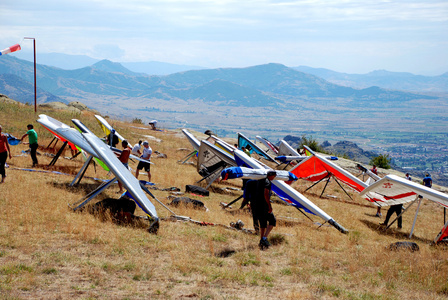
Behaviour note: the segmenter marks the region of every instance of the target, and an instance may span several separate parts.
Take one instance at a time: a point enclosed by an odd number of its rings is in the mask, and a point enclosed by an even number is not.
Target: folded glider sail
[[[39,123],[48,130],[56,137],[63,142],[67,141],[70,146],[76,149],[75,145],[78,146],[89,154],[95,157],[98,157],[96,153],[83,137],[81,133],[77,130],[53,118],[43,114],[42,113],[37,121]]]
[[[250,140],[242,134],[238,132],[238,147],[240,148],[250,146],[250,151],[251,153],[255,152],[256,153],[261,157],[262,157],[267,160],[275,163],[278,165],[279,163],[273,158],[263,150]]]
[[[98,115],[95,115],[95,117],[104,133],[108,136],[113,132],[118,138],[119,142],[121,142],[124,140],[125,140],[119,133],[115,131],[113,127],[102,117]]]
[[[198,157],[197,170],[199,174],[205,178],[209,178],[215,180],[217,176],[213,176],[214,174],[218,175],[224,169],[232,166],[236,166],[236,164],[232,156],[231,156],[226,152],[219,148],[213,145],[209,142],[205,140],[202,140],[199,150]]]
[[[323,179],[332,175],[355,190],[360,192],[366,188],[367,184],[363,182],[359,179],[350,173],[324,157],[312,151],[311,149],[307,148],[311,155],[297,165],[292,169],[290,171],[298,177],[306,180],[315,182]]]
[[[277,155],[279,152],[279,148],[272,143],[268,140],[262,137],[257,135],[256,138],[259,141],[265,145],[268,149],[267,153],[268,152],[271,151],[275,154]]]
[[[429,200],[437,203],[447,208],[448,208],[448,195],[433,189],[397,176],[395,175],[386,175],[386,176],[363,190],[360,195],[370,201],[375,202],[380,206],[385,206],[408,203],[413,201],[416,199],[416,195],[420,195]]]
[[[243,167],[231,167],[225,169],[221,172],[221,176],[224,180],[237,178],[252,179],[258,180],[262,179],[267,178],[267,174],[270,169],[255,169]],[[287,171],[281,170],[276,170],[276,176],[273,180],[280,180],[289,182],[296,181],[298,178],[293,174]]]
[[[199,140],[195,137],[186,129],[182,129],[182,131],[187,138],[191,145],[193,146],[194,150],[199,151],[200,145],[200,144]]]
[[[380,206],[387,206],[407,203],[419,199],[419,195],[448,209],[448,195],[433,189],[425,186],[394,175],[386,175],[385,177],[374,183],[362,191],[360,195]],[[433,242],[437,243],[448,237],[448,220],[442,229]],[[414,228],[419,208],[417,208],[411,232],[411,237]]]
[[[157,220],[158,218],[156,210],[153,204],[150,202],[141,188],[138,180],[133,175],[119,160],[109,147],[95,135],[82,123],[76,119],[71,120],[81,131],[82,135],[90,146],[94,150],[96,154],[108,167],[111,171],[122,183],[142,210],[148,215]]]
[[[348,231],[340,225],[332,218],[322,210],[304,196],[283,181],[273,180],[272,183],[272,191],[274,192],[281,198],[290,204],[298,208],[303,208],[307,211],[320,217],[325,221],[332,225],[338,230],[343,233],[348,233]],[[239,166],[246,166],[255,169],[261,169],[265,168],[255,160],[248,156],[240,150],[235,150],[234,154],[235,156],[235,160]]]

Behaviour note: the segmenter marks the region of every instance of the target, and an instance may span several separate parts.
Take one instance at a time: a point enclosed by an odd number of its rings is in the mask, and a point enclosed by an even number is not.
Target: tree
[[[385,155],[381,154],[377,156],[372,158],[370,162],[370,165],[375,165],[378,167],[386,169],[390,169],[391,167],[390,165],[391,159],[388,154]]]
[[[311,150],[318,152],[323,152],[323,150],[320,146],[316,139],[314,139],[311,135],[309,138],[305,135],[304,134],[301,138],[301,142],[300,143],[299,148],[303,148],[303,145],[307,145]]]

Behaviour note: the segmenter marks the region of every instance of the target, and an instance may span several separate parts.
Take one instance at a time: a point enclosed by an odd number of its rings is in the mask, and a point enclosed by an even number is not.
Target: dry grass
[[[0,299],[69,299],[140,299],[144,298],[177,299],[327,299],[331,298],[352,299],[446,299],[448,295],[448,264],[446,248],[428,245],[442,227],[443,217],[441,208],[428,202],[422,205],[413,239],[420,247],[420,251],[413,253],[403,251],[391,252],[385,248],[396,241],[406,240],[412,224],[414,208],[404,216],[404,230],[397,231],[395,226],[386,233],[378,228],[379,219],[374,217],[375,208],[366,206],[367,202],[354,195],[353,204],[333,182],[327,189],[328,194],[338,196],[337,200],[319,198],[321,185],[305,195],[351,232],[345,236],[333,228],[326,226],[318,227],[292,208],[279,204],[273,204],[276,217],[290,217],[297,221],[282,222],[272,231],[277,244],[264,252],[257,248],[258,237],[216,226],[200,226],[191,223],[162,221],[158,235],[148,234],[144,228],[119,226],[86,213],[73,213],[66,205],[80,199],[99,184],[91,179],[83,179],[79,188],[68,188],[73,176],[13,170],[31,166],[30,156],[14,156],[10,163],[5,184],[0,185]],[[150,143],[153,149],[168,155],[168,159],[155,159],[152,167],[153,181],[161,188],[175,186],[184,191],[186,184],[193,184],[200,178],[194,167],[176,163],[188,153],[176,149],[190,147],[187,140],[177,132],[153,132],[132,128],[133,124],[112,121],[117,130],[134,143],[148,133],[163,141]],[[219,201],[229,202],[241,193],[229,194],[211,193],[210,197],[189,196],[204,201],[210,212],[183,208],[174,209],[178,214],[189,216],[197,220],[225,224],[241,219],[248,228],[252,228],[250,216],[245,212],[226,213],[219,206]],[[26,126],[37,118],[30,107],[0,103],[0,117],[4,131],[20,137]],[[71,161],[61,158],[53,168],[46,168],[52,157],[39,156],[40,170],[56,170],[73,174],[84,164],[81,158]],[[91,114],[76,116],[100,136],[102,132]],[[47,145],[52,137],[35,121],[41,145]],[[41,111],[70,125],[70,116],[63,112]],[[89,168],[86,176],[110,178],[104,170]],[[117,197],[118,186],[112,186],[97,198]],[[168,192],[153,190],[154,195],[165,204]],[[12,147],[13,155],[19,155],[26,145]],[[156,203],[159,215],[167,218],[168,212]],[[300,182],[293,185],[302,192],[309,183]],[[316,223],[321,221],[311,216]]]

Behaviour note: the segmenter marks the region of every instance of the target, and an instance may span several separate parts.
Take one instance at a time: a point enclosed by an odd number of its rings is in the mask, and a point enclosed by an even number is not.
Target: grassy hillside
[[[12,147],[13,158],[8,163],[6,182],[0,186],[0,299],[9,299],[268,299],[446,299],[448,295],[448,262],[445,248],[429,246],[443,224],[443,212],[440,207],[426,201],[422,205],[412,241],[419,245],[420,252],[391,251],[386,248],[392,243],[407,240],[413,220],[415,206],[404,216],[403,229],[399,232],[394,225],[388,232],[382,232],[378,226],[380,219],[374,217],[376,209],[353,192],[353,202],[344,194],[335,182],[331,182],[325,193],[335,197],[319,198],[322,186],[314,187],[306,196],[351,232],[346,236],[331,227],[317,225],[321,220],[313,216],[313,223],[296,210],[278,203],[272,205],[279,222],[272,235],[276,244],[266,251],[258,250],[258,237],[220,226],[201,226],[191,223],[162,220],[158,235],[149,234],[144,226],[120,226],[85,212],[73,213],[66,204],[78,201],[100,184],[92,179],[83,179],[79,187],[70,188],[69,184],[83,163],[82,157],[71,160],[60,158],[54,167],[47,167],[52,158],[44,154],[52,152],[43,148],[52,140],[51,134],[38,124],[32,107],[0,102],[0,120],[4,132],[20,137],[26,130],[26,124],[33,123],[39,135],[39,171],[60,171],[71,175],[20,170],[31,167],[30,157],[21,153],[28,148],[24,144]],[[109,120],[116,129],[133,143],[140,139],[148,139],[153,150],[167,154],[167,159],[153,158],[152,175],[158,189],[152,192],[163,204],[168,202],[169,192],[160,189],[178,186],[184,192],[186,184],[194,184],[200,178],[193,166],[176,163],[188,153],[179,148],[191,148],[187,140],[178,131],[152,132],[142,125]],[[219,202],[229,202],[240,195],[240,191],[221,189],[240,185],[239,179],[227,183],[214,184],[209,197],[187,196],[204,202],[209,212],[188,208],[172,208],[176,213],[201,221],[227,225],[241,219],[248,229],[253,227],[249,213],[233,209],[233,214],[220,209]],[[72,118],[78,118],[101,138],[101,131],[92,114],[87,112],[76,115],[61,111],[44,110],[40,108],[37,112],[47,114],[69,125]],[[103,169],[90,167],[85,176],[101,178],[112,178]],[[98,200],[110,197],[117,198],[118,185],[114,185],[98,196]],[[169,217],[169,212],[153,200],[161,218]],[[292,186],[303,192],[309,183],[301,181]],[[228,252],[234,253],[226,257],[219,254]],[[135,170],[136,164],[131,162],[131,168]],[[144,214],[137,208],[137,215]],[[159,140],[144,136],[149,135]]]

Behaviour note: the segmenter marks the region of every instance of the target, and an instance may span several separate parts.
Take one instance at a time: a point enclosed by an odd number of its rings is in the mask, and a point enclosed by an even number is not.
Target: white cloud
[[[39,51],[91,55],[97,58],[112,58],[130,61],[158,60],[176,63],[210,66],[239,66],[271,62],[284,62],[297,65],[309,62],[322,62],[336,66],[344,64],[348,69],[359,70],[373,67],[371,62],[378,63],[378,68],[395,68],[401,64],[402,68],[418,67],[419,61],[424,61],[429,69],[433,63],[448,69],[446,45],[448,37],[448,0],[383,1],[377,0],[306,0],[302,1],[256,0],[235,1],[231,0],[213,0],[192,1],[170,0],[163,1],[145,0],[84,0],[70,1],[48,0],[17,0],[0,2],[1,44],[15,43],[25,36],[35,36]],[[403,60],[412,53],[413,59]],[[436,63],[435,56],[444,62]],[[384,53],[393,53],[390,58]],[[99,45],[110,45],[104,49]],[[417,40],[419,46],[414,48]]]

